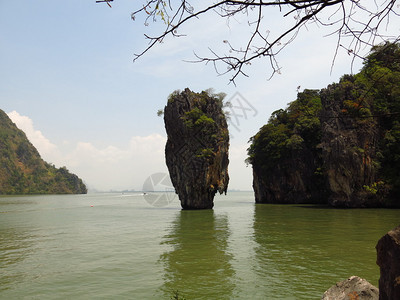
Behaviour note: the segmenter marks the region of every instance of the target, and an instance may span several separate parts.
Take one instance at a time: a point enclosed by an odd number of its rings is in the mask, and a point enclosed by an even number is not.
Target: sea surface
[[[0,299],[170,299],[176,294],[188,300],[193,299],[320,299],[325,290],[336,283],[356,274],[377,286],[379,277],[375,246],[379,238],[388,231],[400,224],[400,210],[376,209],[361,209],[343,210],[307,205],[255,205],[253,192],[232,192],[215,198],[214,210],[182,211],[177,197],[172,194],[167,194],[172,203],[164,207],[157,206],[147,196],[138,193],[124,194],[52,195],[42,196],[0,197]],[[154,193],[154,197],[165,197],[165,193]]]

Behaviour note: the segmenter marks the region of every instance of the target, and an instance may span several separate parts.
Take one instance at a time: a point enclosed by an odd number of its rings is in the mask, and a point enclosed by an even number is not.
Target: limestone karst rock
[[[379,291],[380,289],[379,299],[383,300],[396,299],[400,299],[400,225],[394,229],[390,231],[378,241],[376,248],[377,252],[377,263],[380,268]]]
[[[172,183],[180,199],[182,209],[209,209],[213,207],[213,200],[216,193],[226,193],[229,181],[228,170],[228,160],[229,137],[226,119],[222,107],[222,97],[205,92],[196,93],[186,89],[182,92],[175,92],[171,94],[164,110],[164,121],[168,138],[165,149],[166,161]]]
[[[330,85],[321,91],[321,100],[323,108],[321,115],[322,131],[321,145],[326,173],[330,194],[328,201],[330,205],[337,207],[370,207],[381,206],[376,195],[366,192],[364,187],[372,185],[379,180],[378,173],[379,168],[376,165],[378,144],[381,139],[381,131],[375,119],[371,118],[363,118],[349,117],[344,104],[352,98],[354,91],[349,91],[344,88],[344,83]]]
[[[253,167],[253,186],[257,203],[319,203],[341,208],[382,207],[400,207],[400,124],[398,115],[400,110],[399,84],[400,68],[396,62],[400,57],[400,44],[383,44],[373,48],[359,74],[342,76],[338,83],[334,83],[321,90],[306,90],[299,92],[296,100],[289,103],[287,108],[273,112],[267,124],[261,127],[258,133],[252,137],[247,160]]]
[[[305,90],[298,94],[298,99],[290,104],[287,110],[278,110],[273,113],[267,125],[263,126],[255,136],[250,139],[252,143],[248,149],[249,161],[253,167],[253,187],[257,203],[283,203],[287,204],[294,203],[322,203],[326,198],[325,179],[322,173],[322,163],[321,150],[318,146],[319,142],[318,138],[321,134],[320,121],[318,117],[321,107],[319,91],[313,90]]]

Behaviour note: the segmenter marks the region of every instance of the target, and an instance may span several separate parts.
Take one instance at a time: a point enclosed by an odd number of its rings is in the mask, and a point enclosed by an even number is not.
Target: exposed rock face
[[[275,112],[267,125],[260,129],[260,133],[253,138],[253,144],[250,149],[258,148],[252,153],[253,175],[253,186],[257,203],[328,203],[332,206],[339,207],[363,207],[380,206],[378,193],[368,193],[364,186],[373,186],[378,180],[378,167],[376,155],[377,144],[383,138],[374,118],[359,118],[360,111],[349,113],[345,104],[349,102],[357,104],[358,99],[353,99],[355,94],[353,86],[348,83],[355,79],[350,77],[338,84],[333,84],[320,91],[306,90],[298,95],[298,99],[290,104],[287,110]]]
[[[380,289],[379,299],[382,300],[396,299],[400,299],[400,225],[398,227],[390,231],[378,241],[376,248],[377,250],[377,263],[380,268],[379,291]]]
[[[345,101],[354,100],[354,89],[345,89],[341,84],[334,84],[329,86],[321,91],[321,100],[323,108],[321,113],[322,137],[322,145],[325,174],[327,178],[328,186],[330,193],[328,200],[329,204],[336,207],[366,207],[379,206],[378,198],[372,194],[365,191],[364,186],[370,186],[377,181],[377,173],[378,169],[375,164],[377,144],[380,139],[378,127],[374,118],[368,118],[363,119],[351,117],[344,105]]]
[[[349,277],[349,279],[339,282],[327,290],[322,297],[322,300],[379,300],[379,290],[374,286],[364,279],[356,276]]]
[[[320,182],[320,178],[314,174],[318,164],[318,158],[307,148],[295,151],[294,150],[290,158],[284,159],[271,170],[260,170],[257,165],[253,165],[253,187],[255,195],[255,199],[257,203],[275,203],[288,204],[311,203],[320,203],[324,200],[325,189],[317,187]]]
[[[318,146],[321,133],[320,121],[318,117],[321,107],[319,91],[313,90],[306,90],[298,94],[298,99],[290,104],[286,110],[278,110],[273,113],[267,125],[262,127],[257,135],[252,138],[252,144],[248,150],[249,154],[249,161],[253,166],[253,187],[257,203],[322,203],[326,197],[326,184],[321,172],[322,163],[321,150]]]
[[[168,167],[172,183],[178,195],[183,209],[209,209],[213,207],[213,200],[217,191],[221,194],[227,190],[229,180],[228,171],[228,159],[229,137],[226,119],[222,109],[222,99],[204,92],[198,94],[186,89],[181,93],[175,92],[169,97],[167,105],[164,110],[164,120],[168,138],[165,151],[167,168]]]

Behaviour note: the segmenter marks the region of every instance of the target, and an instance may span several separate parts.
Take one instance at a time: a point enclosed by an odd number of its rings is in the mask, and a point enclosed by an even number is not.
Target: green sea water
[[[104,194],[7,197],[0,197],[0,299],[170,299],[176,291],[187,299],[320,299],[324,291],[337,282],[356,274],[378,286],[379,269],[376,263],[375,245],[380,237],[400,223],[400,210],[374,209],[342,210],[303,205],[255,205],[252,192],[232,192],[225,196],[216,196],[214,210],[192,211],[182,211],[176,197],[168,207],[152,207],[141,194]]]

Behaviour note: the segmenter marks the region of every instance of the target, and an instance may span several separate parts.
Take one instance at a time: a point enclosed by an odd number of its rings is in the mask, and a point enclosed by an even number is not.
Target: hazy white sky
[[[286,107],[287,103],[295,99],[297,87],[318,89],[338,80],[341,75],[351,72],[350,64],[351,58],[344,53],[338,56],[332,75],[330,71],[336,41],[335,37],[323,37],[330,32],[309,27],[278,57],[283,72],[268,81],[270,71],[266,62],[260,61],[252,64],[249,78],[239,78],[236,86],[228,84],[230,76],[218,76],[211,65],[186,63],[182,60],[193,60],[193,50],[205,54],[208,46],[218,49],[224,47],[223,40],[236,40],[238,36],[237,29],[244,34],[248,29],[243,19],[228,25],[218,17],[209,17],[197,20],[184,28],[187,37],[176,39],[168,39],[137,62],[133,63],[134,53],[140,52],[147,45],[142,34],[147,30],[155,30],[158,26],[146,28],[140,20],[132,21],[129,14],[137,8],[140,1],[128,0],[115,0],[111,9],[105,4],[96,4],[94,0],[71,0],[65,1],[43,0],[0,0],[0,106],[27,135],[45,160],[59,166],[65,166],[83,179],[89,188],[101,190],[118,189],[141,189],[146,178],[156,172],[167,172],[164,160],[164,149],[166,138],[163,119],[156,115],[157,110],[165,106],[168,95],[175,90],[188,87],[197,92],[213,87],[217,92],[225,92],[234,105],[239,106],[239,101],[249,109],[246,116],[240,108],[236,110],[230,126],[231,135],[230,162],[230,189],[252,190],[252,170],[244,164],[248,141],[268,119],[273,110]],[[354,68],[357,72],[361,65],[358,61]],[[398,34],[400,26],[394,27]],[[274,28],[283,25],[278,23]]]

